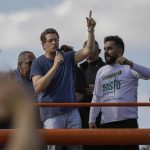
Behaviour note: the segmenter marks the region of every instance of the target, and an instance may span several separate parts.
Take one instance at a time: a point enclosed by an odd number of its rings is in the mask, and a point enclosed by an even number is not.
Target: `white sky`
[[[76,51],[77,50],[80,49],[87,37],[86,19],[85,18],[88,14],[90,10],[93,10],[93,18],[96,20],[97,24],[95,31],[96,40],[98,41],[102,50],[101,56],[103,57],[103,40],[105,36],[110,35],[118,35],[122,37],[125,43],[125,57],[132,60],[137,63],[150,68],[150,63],[149,59],[150,55],[150,41],[149,43],[150,36],[149,32],[150,22],[150,0],[25,0],[27,1],[21,0],[1,0],[0,9],[0,70],[5,70],[9,68],[15,69],[17,62],[17,57],[20,52],[24,50],[29,50],[34,52],[37,57],[43,53],[39,38],[42,31],[46,28],[52,27],[59,31],[60,37],[60,45],[65,44],[72,45]],[[138,93],[139,101],[147,101],[150,97],[150,81],[140,81]],[[150,127],[150,119],[147,114],[150,113],[150,108],[140,108],[139,119],[140,127]]]

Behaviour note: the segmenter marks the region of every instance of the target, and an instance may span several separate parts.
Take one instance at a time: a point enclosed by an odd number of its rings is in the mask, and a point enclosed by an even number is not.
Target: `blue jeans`
[[[81,128],[81,121],[78,109],[73,109],[72,111],[56,116],[48,119],[43,122],[44,126],[44,128],[48,129],[65,128]],[[71,145],[67,146],[68,150],[82,150],[82,146],[78,145]],[[48,148],[48,150],[61,150],[61,146],[59,145],[49,145]]]

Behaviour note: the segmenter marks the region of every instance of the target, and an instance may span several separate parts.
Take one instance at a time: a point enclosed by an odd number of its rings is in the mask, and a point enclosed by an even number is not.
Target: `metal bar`
[[[43,107],[73,107],[71,106],[80,107],[88,107],[92,106],[97,107],[101,106],[103,107],[118,106],[143,106],[141,107],[146,106],[150,106],[150,102],[116,102],[112,103],[33,103],[34,106]]]
[[[46,144],[55,144],[72,145],[80,144],[83,145],[150,145],[150,129],[39,129],[41,130],[37,130],[40,134]],[[3,144],[7,142],[9,137],[17,130],[7,129],[3,130],[0,130],[0,144]]]

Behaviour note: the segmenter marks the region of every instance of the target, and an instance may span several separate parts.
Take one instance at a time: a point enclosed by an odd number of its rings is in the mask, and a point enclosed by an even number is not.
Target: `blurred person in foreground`
[[[41,56],[34,60],[31,69],[31,75],[35,91],[38,95],[38,102],[57,102],[55,103],[64,102],[70,102],[68,103],[76,102],[76,98],[75,93],[73,77],[73,69],[74,65],[83,60],[93,51],[94,47],[94,39],[95,41],[94,32],[94,28],[96,24],[95,20],[91,17],[92,13],[91,10],[88,18],[87,16],[88,38],[86,47],[78,51],[71,52],[65,53],[61,53],[58,51],[59,47],[59,34],[55,29],[51,28],[46,29],[41,35],[41,42],[45,53]],[[63,128],[81,128],[81,121],[79,113],[77,107],[52,107],[50,108],[40,108],[41,119],[44,125],[44,128],[48,129]],[[69,145],[68,148],[70,150],[82,150],[82,147],[79,145]],[[49,150],[57,150],[62,147],[58,145],[49,145]]]
[[[113,102],[111,103],[120,102],[137,102],[137,93],[138,83],[139,79],[150,79],[150,69],[134,63],[123,56],[124,52],[124,43],[122,39],[118,36],[109,36],[104,38],[104,48],[105,54],[104,52],[106,64],[104,67],[100,68],[96,76],[96,78],[94,90],[93,94],[92,103],[99,102]],[[95,125],[96,117],[98,114],[100,110],[102,114],[101,119],[101,128],[138,128],[138,124],[137,120],[138,116],[138,108],[136,107],[122,107],[116,106],[118,107],[91,107],[90,110],[89,127],[92,128],[96,128],[96,123]],[[139,146],[137,145],[127,145],[125,146],[104,146],[102,150],[139,150]]]
[[[40,143],[38,135],[35,130],[36,124],[35,126],[35,121],[34,110],[32,106],[31,99],[32,99],[24,88],[22,88],[19,84],[15,82],[12,76],[12,74],[5,74],[5,77],[4,75],[0,73],[0,92],[1,90],[0,97],[0,120],[4,120],[8,118],[12,120],[13,128],[17,129],[11,136],[5,148],[7,150],[38,150],[39,145],[36,143]]]

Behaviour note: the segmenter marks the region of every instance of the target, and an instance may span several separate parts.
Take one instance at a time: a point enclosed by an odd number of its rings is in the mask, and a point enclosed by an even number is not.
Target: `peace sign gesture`
[[[86,17],[87,23],[88,31],[93,31],[96,24],[95,20],[92,18],[92,11],[89,12],[89,17]]]

